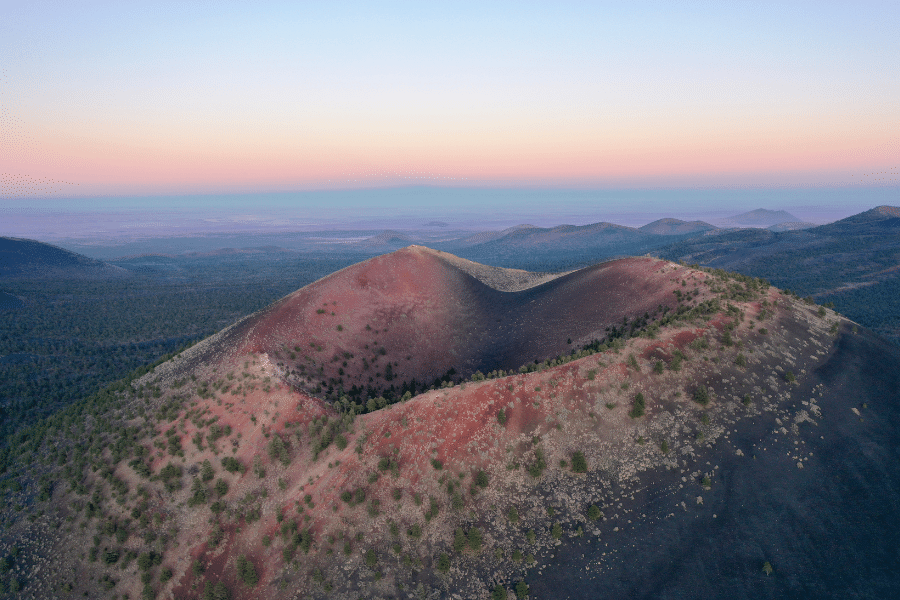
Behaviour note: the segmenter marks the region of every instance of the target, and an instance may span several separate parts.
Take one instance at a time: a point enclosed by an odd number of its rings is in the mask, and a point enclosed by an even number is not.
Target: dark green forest
[[[315,280],[366,257],[278,256],[185,258],[143,257],[114,263],[133,271],[133,277],[101,281],[55,280],[5,280],[0,283],[0,292],[21,300],[0,305],[0,437],[4,438],[21,427],[91,394],[136,369],[195,342]]]

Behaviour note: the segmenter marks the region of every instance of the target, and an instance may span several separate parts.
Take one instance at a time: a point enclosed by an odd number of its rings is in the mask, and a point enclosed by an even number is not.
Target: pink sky
[[[813,15],[800,2],[759,9],[731,5],[648,3],[629,8],[564,3],[552,8],[523,3],[436,5],[390,4],[377,11],[364,3],[280,5],[196,9],[167,3],[62,7],[56,4],[25,7],[0,27],[3,62],[0,125],[0,199],[36,195],[120,195],[209,193],[378,186],[418,183],[453,185],[595,187],[897,185],[900,160],[900,92],[894,59],[900,46],[889,15],[898,16],[896,5],[820,6]]]

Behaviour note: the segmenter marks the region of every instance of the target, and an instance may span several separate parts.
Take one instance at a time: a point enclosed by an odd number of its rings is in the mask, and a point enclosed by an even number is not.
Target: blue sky
[[[413,185],[518,189],[798,189],[896,187],[900,177],[900,78],[898,72],[900,4],[893,2],[553,2],[302,2],[298,3],[30,2],[5,6],[0,24],[0,125],[0,203],[16,207],[64,203],[68,197],[117,197],[120,205],[147,209],[164,197],[199,208],[235,194],[250,194],[273,207],[284,198],[267,192],[385,188]],[[374,209],[386,202],[384,194],[334,196]],[[398,192],[387,203],[401,209],[410,195]],[[452,199],[461,209],[470,195],[457,193]],[[701,194],[710,209],[723,200]]]

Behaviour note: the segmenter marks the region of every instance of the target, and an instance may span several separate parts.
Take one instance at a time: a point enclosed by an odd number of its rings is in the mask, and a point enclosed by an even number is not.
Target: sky
[[[203,206],[204,198],[254,194],[264,204],[284,193],[425,186],[477,189],[609,190],[650,189],[823,189],[898,186],[900,178],[899,2],[485,2],[90,2],[0,2],[0,170],[0,207],[21,209],[52,201],[68,206],[92,206],[90,198],[115,198],[119,206],[152,208],[159,198],[179,197],[181,204]]]

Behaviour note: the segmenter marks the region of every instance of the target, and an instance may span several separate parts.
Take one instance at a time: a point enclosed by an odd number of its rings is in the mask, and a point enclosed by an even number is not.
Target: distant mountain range
[[[363,233],[336,231],[326,234],[295,234],[291,248],[256,242],[254,246],[169,255],[180,259],[242,257],[265,261],[305,252],[325,253],[354,260],[386,253],[414,244],[421,244],[486,265],[540,272],[557,272],[580,268],[605,259],[649,254],[675,260],[723,268],[766,279],[778,285],[835,305],[844,313],[896,341],[900,340],[900,305],[893,300],[900,295],[900,208],[883,206],[825,225],[813,227],[787,212],[758,209],[714,223],[663,218],[638,228],[606,222],[548,227],[523,224],[497,231],[463,232],[455,230],[427,231],[389,230]],[[0,278],[97,278],[122,276],[145,267],[146,260],[116,261],[125,269],[33,240],[0,238]]]
[[[775,232],[764,229],[745,229],[721,232],[714,235],[684,239],[654,251],[661,257],[725,269],[765,278],[780,287],[810,295],[823,302],[834,302],[842,312],[896,341],[900,340],[900,263],[900,207],[881,206],[829,224],[796,231]]]
[[[462,237],[435,242],[424,241],[413,232],[386,231],[357,245],[346,244],[344,250],[364,247],[385,252],[399,249],[412,243],[426,243],[432,247],[457,254],[468,259],[499,266],[541,270],[563,261],[559,266],[572,267],[585,265],[602,258],[642,254],[665,247],[681,239],[707,238],[738,229],[778,232],[808,229],[816,225],[804,222],[787,212],[758,209],[720,221],[718,226],[702,221],[685,221],[673,218],[664,218],[637,228],[605,222],[582,225],[563,225],[547,228],[524,224],[499,231],[484,231]]]
[[[758,228],[719,232],[715,235],[681,240],[660,251],[660,255],[716,267],[735,269],[778,255],[785,261],[794,264],[793,271],[800,271],[805,277],[814,271],[834,283],[836,273],[846,270],[838,265],[852,266],[857,275],[868,272],[868,267],[860,262],[858,253],[846,254],[849,248],[872,255],[880,269],[900,263],[900,208],[882,206],[829,224],[796,231],[775,232]],[[839,251],[845,252],[845,256],[838,256]]]

